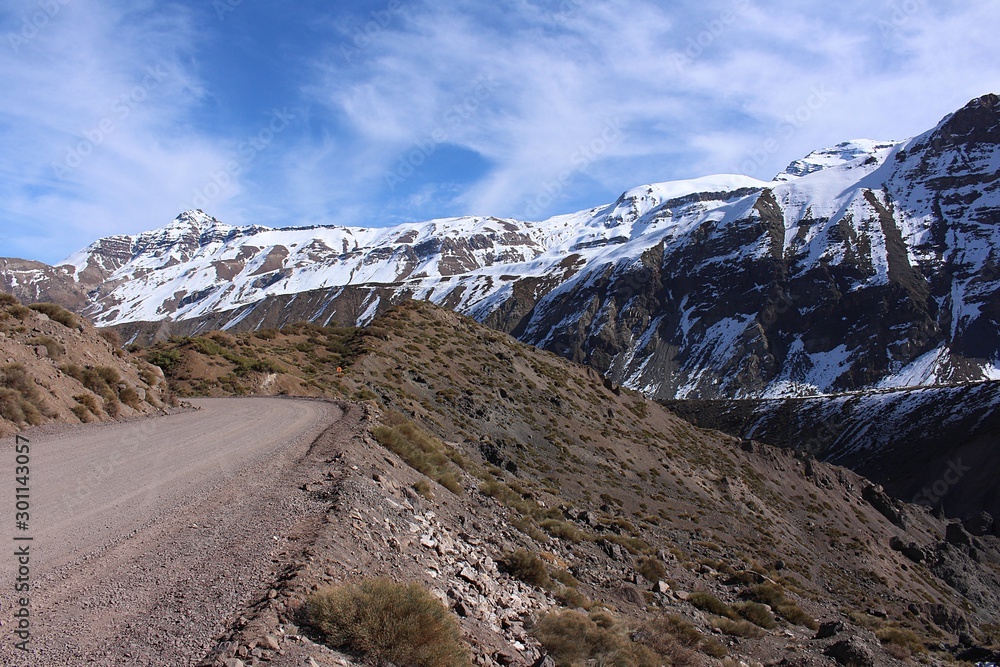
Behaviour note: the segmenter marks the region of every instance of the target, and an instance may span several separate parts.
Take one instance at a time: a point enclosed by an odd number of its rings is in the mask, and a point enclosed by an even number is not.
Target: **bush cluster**
[[[458,476],[451,462],[446,445],[397,412],[390,412],[384,417],[387,424],[378,426],[373,429],[373,434],[378,442],[400,456],[411,467],[434,480],[456,495],[461,495],[463,490],[458,480]]]
[[[390,663],[415,667],[468,667],[471,663],[456,619],[436,598],[418,584],[401,584],[385,578],[378,578],[319,590],[307,600],[306,613],[308,623],[320,633],[324,642],[333,648],[348,650],[378,664]]]

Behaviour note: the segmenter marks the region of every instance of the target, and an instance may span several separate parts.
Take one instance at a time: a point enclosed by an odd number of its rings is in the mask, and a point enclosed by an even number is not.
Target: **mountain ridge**
[[[1000,219],[998,97],[987,95],[974,100],[922,135],[900,142],[856,140],[809,154],[769,183],[733,174],[642,186],[625,191],[613,204],[535,222],[485,217],[450,218],[377,229],[323,226],[280,229],[229,226],[200,211],[185,212],[161,231],[100,239],[59,266],[90,302],[81,310],[100,324],[152,336],[161,326],[192,332],[204,322],[234,330],[289,318],[363,325],[391,305],[407,298],[431,300],[575,361],[591,365],[617,383],[661,399],[775,397],[1000,378],[1000,242],[994,227]],[[312,311],[299,311],[296,295],[304,295]]]

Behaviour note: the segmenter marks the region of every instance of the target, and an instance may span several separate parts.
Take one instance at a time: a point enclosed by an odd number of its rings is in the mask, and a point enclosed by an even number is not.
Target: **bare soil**
[[[28,533],[31,537],[31,652],[16,651],[10,625],[16,602],[13,587],[16,564],[11,556],[0,559],[0,618],[3,622],[0,664],[21,666],[134,665],[194,665],[214,644],[213,640],[246,606],[265,598],[285,570],[295,564],[310,536],[310,516],[316,516],[315,502],[298,488],[307,477],[310,446],[332,425],[342,427],[343,410],[328,401],[269,399],[206,399],[194,401],[197,411],[122,424],[81,426],[55,435],[31,435],[31,519]],[[13,545],[13,492],[3,533],[5,545]],[[14,441],[2,442],[3,459],[13,478]]]

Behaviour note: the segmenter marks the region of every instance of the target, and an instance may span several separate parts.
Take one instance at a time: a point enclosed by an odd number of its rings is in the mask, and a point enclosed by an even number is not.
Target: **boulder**
[[[839,663],[848,667],[875,667],[875,656],[870,646],[858,637],[854,636],[837,642],[826,649],[825,654],[833,658]]]
[[[972,546],[972,537],[965,529],[961,523],[954,522],[948,524],[946,530],[945,539],[948,543],[960,546]]]
[[[964,521],[962,525],[967,532],[974,536],[981,537],[991,533],[994,525],[994,519],[989,513],[984,511],[979,514]]]

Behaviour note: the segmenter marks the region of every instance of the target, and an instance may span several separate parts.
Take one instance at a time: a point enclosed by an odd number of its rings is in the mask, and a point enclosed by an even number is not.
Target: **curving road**
[[[51,436],[33,436],[30,445],[30,521],[28,532],[15,531],[14,480],[16,464],[13,439],[3,441],[0,494],[0,554],[0,583],[0,665],[56,667],[60,665],[193,665],[234,614],[267,591],[276,574],[276,552],[289,549],[288,540],[310,508],[297,476],[312,441],[342,414],[336,406],[322,402],[254,398],[193,400],[199,411],[121,424],[85,426]],[[16,549],[30,544],[30,653],[16,649],[14,612],[18,609]],[[14,542],[15,534],[32,536],[32,542]]]

